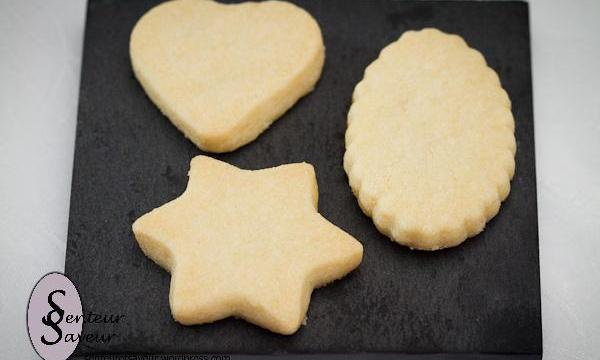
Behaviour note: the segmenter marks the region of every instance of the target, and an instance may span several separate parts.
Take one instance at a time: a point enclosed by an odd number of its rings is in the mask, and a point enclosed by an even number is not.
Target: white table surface
[[[0,359],[37,358],[29,342],[25,325],[27,300],[33,285],[45,273],[55,270],[62,271],[64,264],[80,68],[85,17],[85,2],[72,0],[35,1],[0,0],[0,261],[1,267],[0,324]],[[600,38],[600,1],[559,1],[537,0],[530,3],[533,65],[535,128],[540,244],[543,331],[545,360],[598,359],[600,355]]]

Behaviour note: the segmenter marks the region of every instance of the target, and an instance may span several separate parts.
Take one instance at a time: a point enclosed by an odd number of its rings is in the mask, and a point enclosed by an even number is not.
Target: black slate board
[[[84,333],[118,333],[109,343],[80,343],[75,354],[108,353],[227,353],[231,354],[356,353],[443,353],[474,354],[472,358],[503,358],[503,354],[517,358],[540,358],[542,353],[535,168],[528,14],[527,4],[520,2],[486,2],[296,1],[316,18],[322,29],[327,50],[325,68],[317,87],[254,142],[235,152],[214,157],[244,168],[256,169],[305,160],[315,166],[319,184],[321,214],[363,242],[365,254],[361,267],[343,280],[314,292],[308,315],[308,325],[292,336],[279,336],[240,320],[229,319],[205,326],[183,327],[172,321],[168,304],[169,275],[145,257],[134,240],[130,228],[133,219],[178,196],[185,189],[190,158],[201,153],[151,103],[132,74],[128,52],[129,33],[138,18],[156,1],[90,1],[88,7],[70,211],[66,272],[79,288],[85,311],[127,315],[118,325],[85,324]],[[518,150],[511,194],[484,232],[457,248],[432,253],[413,251],[398,245],[379,234],[368,217],[362,214],[348,185],[342,166],[346,117],[354,87],[362,77],[365,67],[377,57],[380,50],[407,29],[417,29],[431,25],[448,32],[460,34],[470,45],[480,50],[499,75],[513,102]],[[430,355],[419,359],[441,359],[443,355]]]

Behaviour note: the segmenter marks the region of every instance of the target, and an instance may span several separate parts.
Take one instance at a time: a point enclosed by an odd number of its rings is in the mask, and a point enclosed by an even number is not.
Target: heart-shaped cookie
[[[324,61],[324,47],[319,25],[306,11],[290,3],[278,1],[254,2],[226,5],[207,0],[174,0],[154,7],[139,20],[132,32],[130,42],[130,55],[135,75],[150,98],[169,119],[190,139],[203,150],[215,152],[231,151],[253,140],[301,97],[311,91],[320,76]]]

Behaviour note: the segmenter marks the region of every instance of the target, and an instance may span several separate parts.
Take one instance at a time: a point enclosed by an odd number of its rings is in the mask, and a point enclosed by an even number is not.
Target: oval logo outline
[[[30,342],[38,355],[45,360],[64,360],[71,356],[79,342],[83,325],[83,311],[80,294],[74,283],[64,274],[56,271],[47,273],[36,282],[30,295],[27,307],[26,322]]]

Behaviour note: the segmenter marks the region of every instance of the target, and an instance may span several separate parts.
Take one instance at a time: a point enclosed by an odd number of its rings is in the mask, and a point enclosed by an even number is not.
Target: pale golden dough
[[[514,157],[516,149],[511,103],[495,72],[487,66],[482,54],[467,45],[461,37],[447,34],[435,29],[425,29],[421,31],[407,31],[398,40],[383,49],[378,59],[368,66],[363,79],[355,88],[352,105],[348,115],[344,164],[353,191],[363,211],[371,217],[379,230],[397,242],[416,249],[433,250],[455,246],[482,231],[486,222],[497,214],[501,202],[507,197],[515,167]]]
[[[313,289],[342,277],[359,265],[363,252],[362,245],[351,236],[329,222],[319,214],[317,209],[318,189],[313,167],[307,163],[292,164],[256,171],[243,170],[206,156],[197,156],[192,160],[187,189],[180,197],[140,217],[133,225],[133,231],[141,248],[147,256],[171,273],[170,304],[174,320],[186,325],[208,323],[231,316],[239,317],[277,333],[292,334],[299,328],[305,318]]]
[[[324,47],[320,28],[314,19],[304,10],[290,3],[279,1],[251,2],[227,5],[207,0],[176,0],[163,3],[151,9],[138,22],[131,33],[130,56],[135,75],[150,98],[167,117],[192,141],[201,149],[213,152],[231,151],[252,141],[303,96],[312,90],[320,76],[324,61]]]

